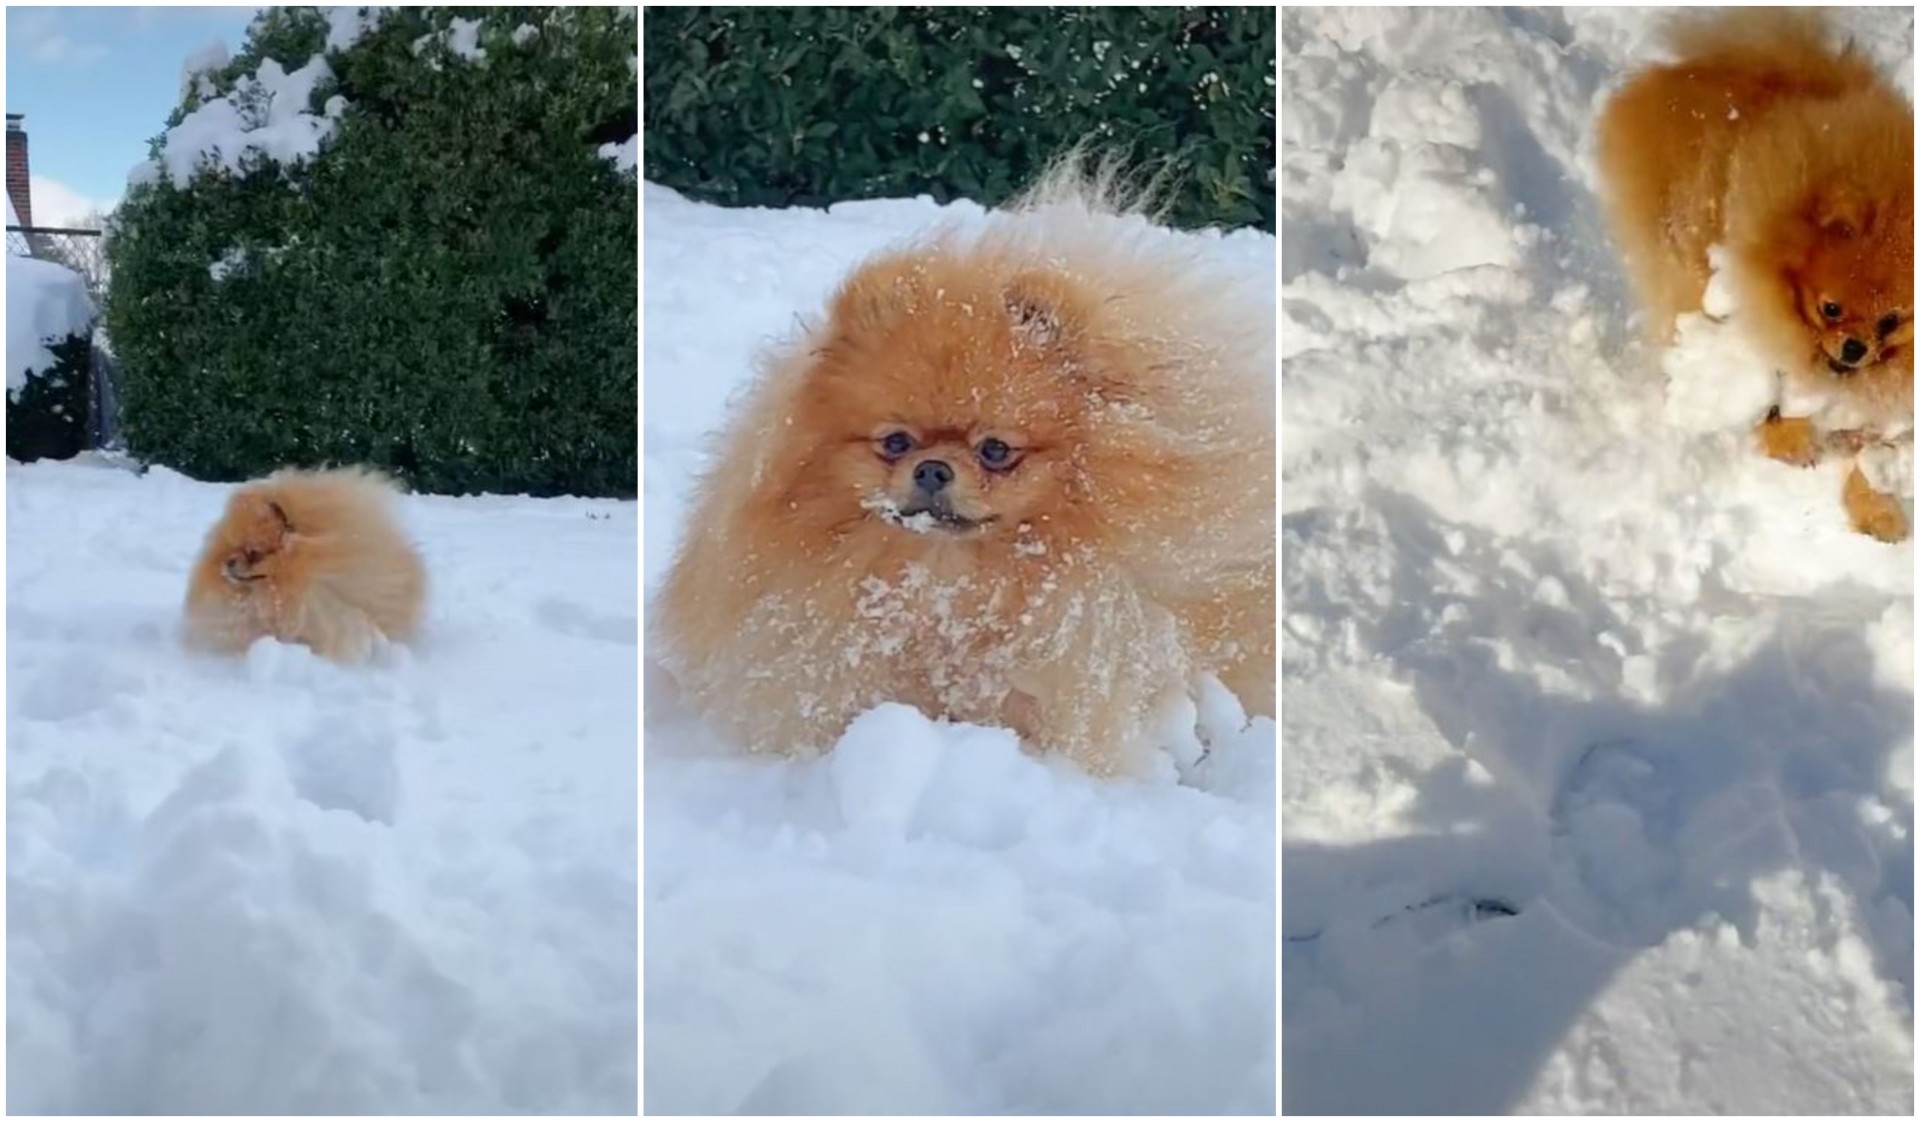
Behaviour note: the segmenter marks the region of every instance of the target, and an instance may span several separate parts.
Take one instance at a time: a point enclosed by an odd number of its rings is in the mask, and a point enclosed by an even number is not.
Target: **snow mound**
[[[1192,787],[1096,785],[1064,765],[1028,757],[1006,730],[937,724],[904,706],[882,706],[854,722],[830,756],[802,765],[696,756],[699,729],[653,718],[650,703],[646,794],[647,1108],[664,1113],[1270,1113],[1273,1101],[1273,724],[1263,719],[1215,744],[1220,767]]]

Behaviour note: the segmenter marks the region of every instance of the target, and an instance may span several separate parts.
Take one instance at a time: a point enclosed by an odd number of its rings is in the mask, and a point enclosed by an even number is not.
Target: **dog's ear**
[[[1011,278],[1003,292],[1004,307],[1017,346],[1052,349],[1066,342],[1073,331],[1072,313],[1058,286],[1051,278],[1039,273],[1024,273]]]
[[[902,318],[919,310],[923,282],[907,260],[885,260],[865,265],[844,281],[830,304],[828,326],[835,335],[854,336],[890,328]]]
[[[1874,217],[1874,207],[1870,196],[1849,187],[1841,186],[1824,191],[1815,197],[1811,216],[1815,225],[1824,233],[1838,238],[1854,238],[1870,232]]]
[[[1107,402],[1122,403],[1135,397],[1135,387],[1116,376],[1090,326],[1093,314],[1072,279],[1053,273],[1031,269],[1014,275],[1002,288],[1003,304],[1011,329],[1014,349],[1039,355],[1066,383],[1082,392]]]

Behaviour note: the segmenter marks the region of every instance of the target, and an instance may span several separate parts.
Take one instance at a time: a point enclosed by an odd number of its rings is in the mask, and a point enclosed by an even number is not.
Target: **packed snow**
[[[740,755],[684,709],[668,675],[648,664],[645,711],[645,1108],[654,1113],[1273,1113],[1275,1104],[1275,724],[1263,718],[1246,725],[1231,698],[1209,698],[1197,711],[1213,748],[1180,782],[1096,782],[1064,762],[1026,756],[1008,730],[938,723],[905,706],[884,705],[857,718],[830,755],[807,763]],[[748,380],[754,351],[820,310],[837,281],[865,256],[948,222],[977,223],[984,212],[968,202],[942,208],[925,199],[844,203],[827,210],[728,209],[693,203],[662,186],[644,184],[645,580],[651,590],[664,574],[687,517],[690,488],[729,400]],[[1270,234],[1200,234],[1226,283],[1272,292],[1275,244]]]
[[[1657,56],[1649,12],[1294,8],[1283,13],[1282,431],[1283,579],[1282,1107],[1289,1113],[1912,1114],[1913,550],[1851,533],[1839,503],[1843,464],[1800,470],[1761,458],[1747,432],[1765,398],[1732,307],[1726,326],[1694,317],[1665,356],[1639,344],[1623,279],[1596,208],[1589,136],[1597,106],[1630,66]],[[1911,93],[1912,10],[1846,11],[1844,25]]]
[[[9,1113],[633,1114],[637,1108],[637,504],[605,500],[405,496],[398,511],[427,561],[431,582],[428,633],[415,649],[392,647],[374,665],[345,670],[268,639],[237,660],[189,656],[176,637],[189,566],[232,488],[88,457],[7,467],[7,1109]]]
[[[57,345],[73,335],[89,335],[96,312],[82,275],[56,264],[8,252],[6,259],[7,392],[11,401],[26,387],[30,374],[45,374],[55,362],[49,345]],[[9,221],[13,219],[9,202]]]

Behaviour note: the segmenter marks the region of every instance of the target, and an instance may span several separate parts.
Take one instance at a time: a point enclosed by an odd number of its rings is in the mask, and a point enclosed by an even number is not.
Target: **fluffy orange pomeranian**
[[[1737,323],[1773,363],[1787,393],[1822,404],[1808,416],[1783,416],[1778,403],[1755,429],[1766,454],[1805,467],[1829,451],[1854,452],[1886,441],[1911,441],[1913,397],[1913,117],[1911,104],[1850,45],[1838,46],[1818,12],[1752,8],[1681,18],[1669,27],[1674,62],[1640,71],[1610,100],[1598,124],[1597,148],[1611,223],[1657,341],[1667,338],[1677,314],[1699,309],[1710,275],[1708,249],[1721,245]],[[1842,496],[1854,528],[1886,541],[1906,538],[1908,522],[1897,499],[1870,486],[1856,459]]]
[[[694,705],[752,749],[807,755],[829,748],[853,716],[882,701],[903,701],[939,718],[1011,727],[1031,749],[1064,753],[1096,775],[1143,774],[1151,765],[1159,708],[1211,673],[1253,713],[1273,714],[1275,587],[1274,309],[1270,301],[1210,274],[1189,244],[1146,220],[1144,193],[1068,159],[1021,199],[972,232],[949,231],[862,263],[838,288],[823,319],[765,357],[760,377],[720,439],[673,567],[654,606],[661,660]]]
[[[367,659],[380,639],[409,642],[418,629],[424,603],[425,571],[418,554],[399,529],[390,511],[393,486],[387,478],[364,468],[319,471],[285,470],[241,487],[233,494],[219,523],[213,528],[193,569],[185,610],[185,637],[191,647],[221,653],[240,653],[262,636],[307,646],[326,659],[350,663]]]

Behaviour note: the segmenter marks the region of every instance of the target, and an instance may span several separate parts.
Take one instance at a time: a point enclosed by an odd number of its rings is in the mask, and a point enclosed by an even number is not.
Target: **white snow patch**
[[[231,60],[229,49],[223,39],[215,39],[189,53],[181,66],[180,85],[183,92],[191,85],[200,98],[210,97],[214,88],[208,75],[227,66]]]
[[[436,42],[445,44],[450,53],[467,61],[478,63],[483,62],[487,54],[486,50],[478,45],[481,20],[477,19],[470,20],[456,18],[451,20],[448,27],[419,37],[412,43],[412,50],[417,56]]]
[[[334,7],[327,11],[328,31],[324,49],[329,52],[348,50],[370,31],[378,27],[390,9],[383,6],[364,7]]]
[[[1732,290],[1719,270],[1725,254],[1717,246],[1709,256],[1715,270],[1704,297],[1702,312],[1683,314],[1677,322],[1674,342],[1659,355],[1662,371],[1667,376],[1665,419],[1676,428],[1695,433],[1746,433],[1780,400],[1783,387],[1763,353],[1742,328]]]
[[[217,283],[223,281],[230,275],[246,266],[248,258],[246,251],[240,248],[235,248],[228,251],[208,266],[210,278]]]
[[[470,61],[478,61],[485,58],[486,51],[478,46],[481,20],[465,20],[456,18],[451,21],[448,30],[448,48],[456,55]]]
[[[612,162],[618,172],[633,173],[637,167],[638,139],[637,134],[621,144],[609,143],[601,145],[597,150],[597,156]]]

